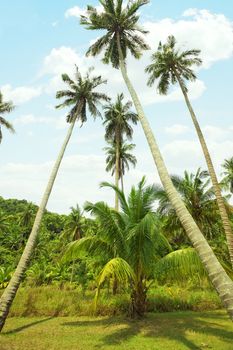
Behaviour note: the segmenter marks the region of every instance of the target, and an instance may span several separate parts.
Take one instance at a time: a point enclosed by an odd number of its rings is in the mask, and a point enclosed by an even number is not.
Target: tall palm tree
[[[148,86],[152,86],[157,78],[159,78],[158,87],[158,92],[161,94],[167,94],[170,84],[174,85],[174,84],[178,83],[182,91],[195,128],[201,145],[213,186],[218,206],[226,236],[232,267],[233,265],[233,234],[224,201],[221,192],[217,177],[209,151],[203,134],[195,114],[188,97],[188,90],[186,85],[186,81],[196,81],[196,76],[191,67],[194,65],[199,66],[202,62],[198,55],[200,54],[200,50],[187,50],[182,52],[176,48],[176,41],[174,36],[169,36],[166,44],[163,45],[160,43],[157,51],[152,56],[152,63],[145,70],[150,74],[148,82]]]
[[[118,188],[120,176],[120,152],[121,144],[123,141],[123,137],[126,136],[128,140],[132,140],[133,129],[130,124],[131,123],[136,124],[138,120],[137,114],[131,111],[132,104],[129,100],[125,105],[123,102],[124,96],[122,93],[117,96],[115,103],[110,103],[104,107],[105,114],[104,112],[105,119],[103,123],[106,127],[105,138],[107,141],[111,141],[115,143],[115,149],[116,153],[115,162],[115,184]],[[118,196],[116,192],[115,197],[115,209],[118,210],[119,205],[118,200]]]
[[[225,176],[222,181],[225,185],[227,185],[230,190],[231,193],[233,193],[233,157],[232,156],[229,160],[225,159],[223,165],[222,163],[222,167],[224,168],[223,176],[224,174]]]
[[[2,126],[4,127],[13,133],[15,132],[15,131],[11,123],[10,123],[1,115],[4,115],[11,112],[15,108],[12,102],[11,101],[5,102],[3,100],[3,96],[0,90],[0,144],[2,140],[2,132],[1,128]]]
[[[153,211],[153,206],[155,199],[155,190],[154,186],[145,186],[145,178],[143,178],[137,187],[132,187],[128,199],[116,186],[105,183],[101,185],[110,187],[118,192],[120,203],[123,211],[119,213],[112,209],[102,202],[94,203],[87,203],[85,207],[88,211],[98,219],[99,225],[99,229],[95,236],[87,237],[70,244],[65,257],[68,261],[81,256],[85,252],[102,263],[102,269],[97,280],[97,292],[96,297],[98,297],[100,289],[106,280],[110,279],[113,283],[116,281],[124,286],[130,281],[131,304],[131,312],[132,316],[143,316],[146,309],[146,304],[147,292],[152,281],[159,274],[174,274],[176,268],[179,264],[184,266],[185,264],[190,273],[192,269],[200,270],[201,261],[192,249],[184,249],[171,253],[172,250],[168,241],[159,230],[158,220],[156,215]],[[186,260],[181,264],[181,259]]]
[[[137,160],[135,156],[131,153],[130,152],[135,148],[135,144],[128,144],[124,141],[120,143],[119,156],[119,177],[121,181],[121,190],[124,191],[123,178],[127,169],[128,171],[130,167],[130,164],[134,166],[135,168],[137,161]],[[104,148],[107,157],[106,160],[106,171],[109,172],[111,171],[111,175],[113,176],[116,170],[116,146],[115,142],[108,142],[110,146]]]
[[[96,88],[106,82],[99,76],[90,77],[90,69],[83,78],[76,66],[75,82],[66,74],[62,74],[62,80],[69,86],[70,90],[58,91],[56,97],[59,98],[65,98],[65,101],[57,107],[72,107],[67,116],[67,121],[70,125],[66,136],[57,159],[52,170],[51,174],[35,219],[33,227],[23,253],[16,269],[8,286],[4,292],[0,300],[0,332],[3,327],[11,305],[28,266],[36,241],[44,212],[55,180],[66,148],[69,141],[76,121],[80,120],[82,124],[87,118],[87,106],[92,117],[95,117],[101,114],[96,106],[102,101],[109,101],[109,98],[105,94],[94,91]]]
[[[124,80],[130,93],[147,140],[162,183],[169,196],[169,198],[176,211],[179,218],[187,234],[198,253],[203,263],[214,286],[218,292],[223,303],[227,309],[230,316],[233,320],[233,283],[224,270],[198,227],[182,201],[172,182],[156,141],[137,94],[127,74],[126,59],[128,51],[136,58],[140,58],[143,50],[149,48],[140,35],[147,32],[140,28],[138,24],[139,16],[137,12],[141,7],[149,2],[148,0],[136,0],[128,1],[125,7],[122,0],[100,0],[103,10],[100,14],[92,5],[87,7],[87,15],[81,17],[81,22],[87,29],[94,30],[104,30],[108,32],[97,40],[87,51],[87,55],[97,56],[105,47],[104,63],[110,63],[116,68],[120,68]]]

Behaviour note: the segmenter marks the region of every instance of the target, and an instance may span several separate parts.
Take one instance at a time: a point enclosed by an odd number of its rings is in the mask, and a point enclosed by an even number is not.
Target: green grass
[[[129,320],[121,317],[113,318],[100,317],[96,318],[85,317],[29,318],[9,318],[6,323],[4,331],[0,336],[0,350],[86,350],[100,349],[105,350],[182,350],[186,349],[197,350],[205,349],[224,350],[233,350],[233,325],[224,311],[212,311],[203,313],[193,312],[185,312],[154,314],[148,314],[144,320]]]
[[[61,289],[56,286],[26,287],[19,290],[11,309],[10,316],[17,317],[28,317],[71,316],[93,316],[93,299],[96,291],[87,291],[84,297],[80,289],[73,289],[69,284]],[[184,288],[176,286],[162,286],[160,287],[151,289],[148,294],[148,311],[153,312],[190,311],[209,311],[222,308],[218,295],[212,290],[188,290]],[[129,309],[130,299],[129,294],[118,294],[114,297],[105,290],[101,292],[96,315],[103,316],[127,315]]]

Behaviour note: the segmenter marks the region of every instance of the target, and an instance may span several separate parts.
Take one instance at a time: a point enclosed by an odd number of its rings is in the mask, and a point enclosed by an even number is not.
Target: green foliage
[[[224,172],[223,171],[224,179],[223,177],[222,182],[228,190],[229,188],[230,190],[230,192],[233,193],[233,157],[229,158],[231,159],[225,159],[223,164],[222,165]]]
[[[209,239],[215,238],[222,234],[222,227],[218,210],[214,195],[213,190],[210,186],[210,179],[207,171],[203,171],[199,168],[195,174],[184,171],[184,177],[180,177],[176,175],[172,175],[171,178],[174,185],[180,194],[187,208],[205,236]],[[156,186],[156,198],[159,202],[158,212],[164,217],[164,229],[167,235],[173,235],[175,243],[176,241],[179,245],[183,243],[188,244],[186,236],[179,220],[170,202],[167,194],[161,186]]]
[[[199,58],[200,50],[188,50],[180,52],[180,50],[176,49],[176,38],[172,35],[167,38],[167,43],[163,45],[160,43],[156,52],[152,56],[152,61],[153,63],[148,66],[145,71],[150,74],[148,82],[148,85],[151,86],[155,83],[156,79],[159,79],[158,84],[158,92],[161,94],[167,94],[169,89],[170,84],[175,84],[178,82],[180,82],[183,88],[187,91],[185,81],[196,81],[196,75],[190,67],[194,65],[200,66],[203,61]]]
[[[3,116],[4,115],[13,111],[14,107],[15,108],[12,102],[11,101],[7,102],[4,102],[3,99],[3,95],[0,90],[0,144],[2,140],[2,132],[1,128],[4,127],[8,130],[14,133],[15,131],[11,123],[6,120]]]
[[[138,24],[139,17],[137,12],[141,7],[149,2],[148,0],[137,0],[127,1],[126,6],[123,6],[123,2],[119,0],[111,1],[113,0],[105,0],[101,1],[104,11],[100,13],[96,11],[97,9],[89,5],[87,8],[87,16],[81,16],[81,21],[80,23],[90,30],[104,30],[108,32],[105,35],[101,37],[88,49],[87,54],[95,56],[101,53],[105,49],[103,61],[105,64],[111,63],[115,68],[119,68],[119,55],[117,43],[117,39],[119,34],[120,44],[124,60],[129,52],[137,59],[141,57],[143,49],[148,51],[149,47],[145,42],[141,34],[145,34],[148,32],[141,28]]]
[[[26,287],[20,288],[15,301],[12,307],[10,315],[19,317],[26,316],[34,317],[35,316],[89,316],[93,315],[93,299],[96,291],[87,290],[84,295],[82,288],[75,288],[69,283],[61,285],[39,286]],[[152,287],[148,292],[147,309],[148,312],[159,312],[192,311],[197,311],[216,310],[221,308],[221,303],[216,293],[208,287],[190,290],[185,285],[181,287],[177,285]],[[120,315],[128,315],[131,301],[128,293],[124,293],[113,295],[105,288],[101,294],[100,294],[96,311],[97,315],[107,316]]]
[[[92,77],[90,75],[94,68],[89,69],[83,78],[76,65],[75,80],[73,80],[66,74],[62,74],[62,78],[63,82],[67,84],[70,90],[62,90],[57,92],[56,98],[61,99],[65,101],[55,107],[57,108],[72,107],[67,116],[67,122],[70,123],[74,120],[80,120],[82,125],[87,119],[87,109],[94,118],[101,115],[101,114],[97,107],[102,102],[110,101],[106,94],[97,92],[96,93],[95,89],[106,82],[106,80],[102,80],[101,76],[96,76]]]

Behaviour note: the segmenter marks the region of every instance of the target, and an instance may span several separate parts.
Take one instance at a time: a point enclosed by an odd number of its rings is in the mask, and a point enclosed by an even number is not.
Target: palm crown
[[[70,78],[67,74],[62,74],[62,80],[68,85],[70,89],[66,90],[58,91],[56,95],[57,99],[63,98],[65,99],[63,103],[55,107],[60,108],[72,106],[72,107],[67,116],[67,122],[69,123],[73,122],[74,118],[78,118],[82,124],[87,120],[87,106],[89,111],[93,117],[100,116],[101,114],[97,107],[102,101],[110,101],[110,98],[106,94],[97,92],[96,93],[95,89],[107,81],[101,78],[101,76],[97,76],[91,77],[90,74],[93,70],[91,67],[83,78],[76,65],[75,81]],[[82,108],[80,113],[79,108]]]
[[[225,159],[224,163],[222,165],[223,169],[224,167],[224,171],[223,173],[225,176],[223,180],[223,183],[228,184],[230,188],[231,193],[233,193],[233,158],[232,156],[229,160]]]
[[[121,142],[124,134],[130,141],[132,138],[133,130],[129,122],[132,122],[133,124],[137,124],[138,118],[137,114],[131,111],[132,103],[129,101],[124,104],[123,103],[124,96],[121,94],[118,95],[115,103],[110,103],[104,107],[104,111],[105,119],[103,124],[106,126],[106,132],[105,137],[107,141],[115,141],[120,135]]]
[[[1,115],[8,113],[10,113],[14,108],[14,106],[12,102],[4,102],[3,100],[3,96],[1,92],[0,93],[0,144],[2,140],[2,135],[1,126],[3,126],[7,129],[12,132],[16,132],[15,131],[11,123],[10,123]]]
[[[152,55],[152,63],[146,67],[146,72],[149,73],[148,85],[151,86],[153,85],[156,79],[159,79],[158,86],[158,92],[161,94],[167,94],[170,84],[175,84],[179,81],[184,89],[187,91],[185,81],[196,81],[196,75],[190,67],[194,65],[198,66],[201,65],[202,61],[198,56],[200,54],[200,50],[187,50],[182,52],[176,48],[176,41],[175,37],[171,35],[167,40],[167,44],[162,45],[160,41],[157,51]]]
[[[142,50],[146,50],[150,48],[139,34],[146,34],[147,31],[139,27],[138,24],[139,17],[136,13],[140,7],[148,3],[148,0],[138,0],[128,1],[127,5],[123,7],[123,0],[100,0],[100,2],[103,7],[103,12],[98,13],[96,8],[89,6],[87,8],[87,16],[81,16],[81,22],[87,29],[94,30],[105,30],[108,32],[96,41],[87,51],[87,55],[97,56],[104,48],[105,50],[103,61],[105,63],[112,63],[113,67],[118,68],[119,64],[118,37],[119,36],[120,43],[123,59],[126,58],[128,50],[135,58],[140,59]]]
[[[213,230],[213,226],[218,222],[218,216],[216,203],[214,200],[214,194],[213,190],[210,186],[210,181],[208,172],[204,171],[199,168],[195,174],[191,173],[189,174],[186,170],[184,173],[184,177],[180,177],[175,175],[171,176],[172,182],[180,194],[186,206],[198,225],[207,236],[211,237]],[[159,186],[156,187],[156,197],[159,202],[158,212],[167,217],[165,228],[168,232],[172,230],[183,236],[183,231],[181,227],[180,222],[169,200],[167,193]]]
[[[124,141],[123,141],[120,146],[119,153],[120,162],[119,177],[121,178],[125,175],[125,171],[129,169],[131,163],[135,168],[137,162],[136,157],[130,153],[135,147],[135,144],[128,144]],[[110,146],[104,148],[105,151],[107,156],[106,161],[106,170],[107,172],[111,171],[112,176],[115,172],[116,168],[116,144],[112,141],[108,143]]]

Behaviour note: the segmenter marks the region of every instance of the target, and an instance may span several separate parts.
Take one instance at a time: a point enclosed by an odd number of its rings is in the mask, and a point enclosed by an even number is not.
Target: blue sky
[[[118,71],[102,64],[99,59],[86,59],[84,55],[91,40],[95,39],[99,33],[87,31],[79,25],[79,15],[84,11],[87,4],[97,5],[98,1],[76,1],[70,0],[48,1],[26,0],[19,1],[3,0],[0,4],[0,29],[1,49],[0,62],[1,66],[0,87],[6,99],[12,100],[17,107],[8,118],[14,125],[17,134],[13,135],[4,130],[3,141],[0,147],[0,194],[6,198],[25,198],[38,204],[47,181],[51,167],[67,130],[65,120],[66,110],[55,110],[55,92],[63,87],[60,77],[61,73],[66,72],[72,75],[74,64],[77,63],[83,73],[91,65],[96,66],[96,72],[108,79],[108,86],[103,88],[114,99],[117,93],[123,91],[128,99],[126,89]],[[197,71],[198,81],[189,87],[190,96],[195,110],[206,137],[218,174],[221,172],[221,164],[225,158],[232,156],[233,144],[232,96],[233,66],[233,6],[229,0],[152,1],[141,10],[141,22],[150,32],[147,38],[152,50],[144,55],[140,62],[129,58],[128,64],[130,76],[142,100],[146,112],[170,172],[182,175],[184,170],[194,171],[200,166],[205,167],[200,148],[181,94],[175,86],[166,98],[162,98],[156,94],[156,88],[148,89],[145,83],[144,67],[150,62],[150,56],[160,40],[164,41],[169,34],[175,34],[179,46],[193,48],[200,48],[202,52],[203,66]],[[105,173],[105,157],[102,149],[105,145],[104,138],[104,130],[101,120],[94,122],[90,119],[81,129],[76,127],[58,176],[48,207],[51,211],[68,212],[71,205],[82,204],[86,200],[92,201],[103,200],[113,203],[113,194],[108,190],[99,189],[98,184],[104,180],[111,181],[111,177]],[[139,125],[135,128],[134,139],[136,146],[135,153],[139,164],[126,175],[126,189],[138,182],[143,175],[147,176],[148,182],[160,182],[142,131]]]

